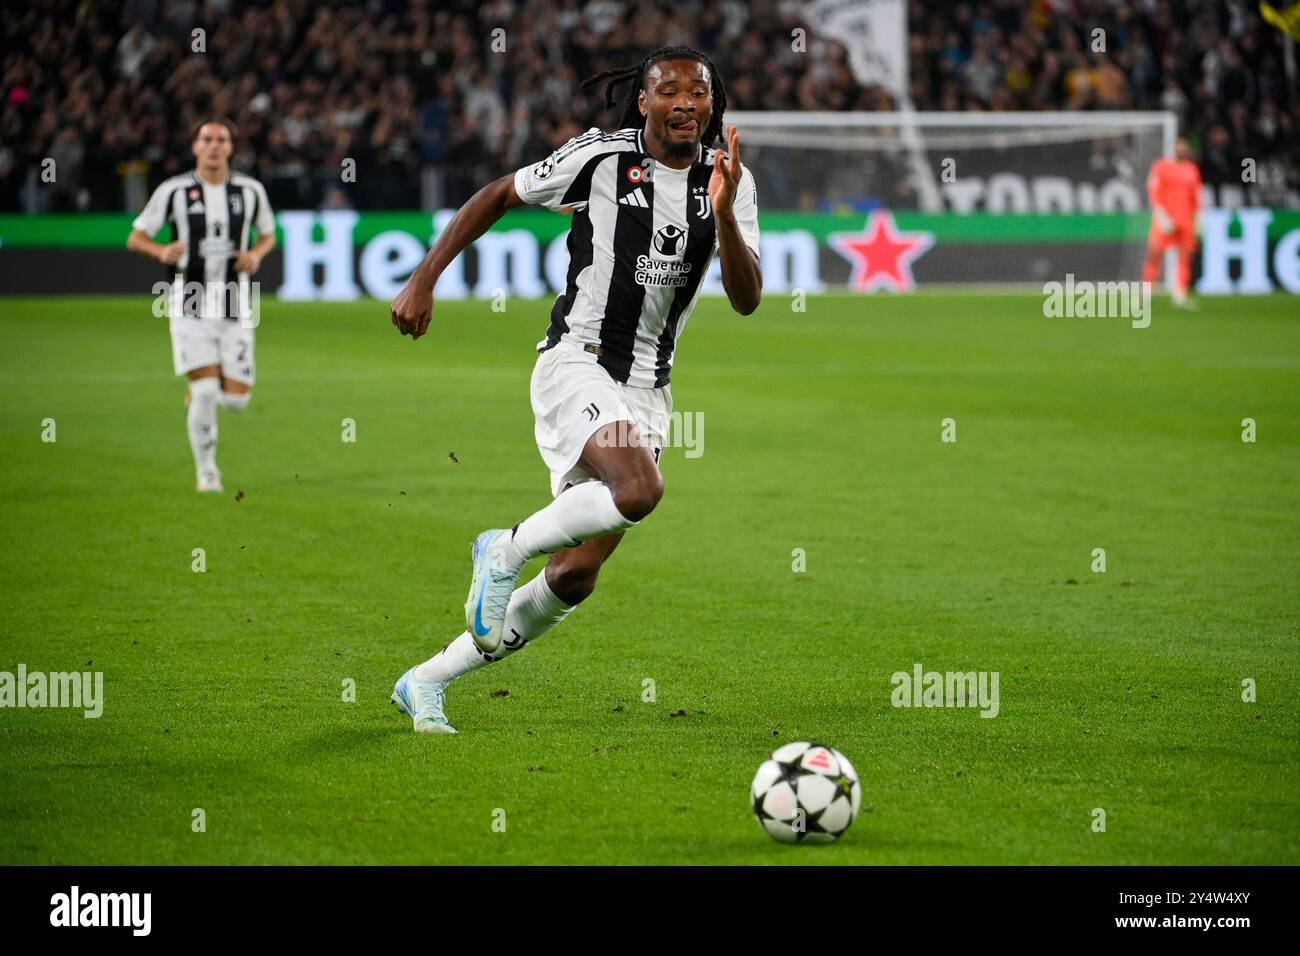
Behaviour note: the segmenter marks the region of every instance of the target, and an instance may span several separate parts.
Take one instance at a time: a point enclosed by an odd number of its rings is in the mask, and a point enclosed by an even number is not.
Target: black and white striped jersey
[[[174,296],[179,296],[181,283],[201,283],[208,286],[246,280],[246,276],[237,274],[233,267],[233,256],[250,248],[255,233],[258,237],[275,232],[275,220],[263,186],[250,176],[233,171],[224,184],[212,185],[203,180],[195,170],[164,181],[155,191],[141,213],[133,222],[133,227],[153,237],[166,225],[172,225],[170,241],[180,241],[187,248],[175,266],[166,266],[167,278],[175,282]]]
[[[696,162],[682,171],[657,163],[646,150],[642,130],[630,128],[604,133],[595,128],[563,145],[544,161],[516,171],[514,189],[525,203],[574,211],[567,244],[570,259],[565,292],[555,302],[547,335],[537,346],[541,352],[563,341],[582,345],[616,381],[639,387],[667,386],[677,341],[694,306],[719,244],[708,192],[714,151],[701,147]],[[733,206],[743,241],[758,255],[759,248],[756,189],[750,170],[744,167]]]

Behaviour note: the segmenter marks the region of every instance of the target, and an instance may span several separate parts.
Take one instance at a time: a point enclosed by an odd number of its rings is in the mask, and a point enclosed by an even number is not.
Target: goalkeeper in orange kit
[[[1172,299],[1176,305],[1186,306],[1191,276],[1191,258],[1197,244],[1196,231],[1196,218],[1200,208],[1201,177],[1187,140],[1179,137],[1175,142],[1174,156],[1161,158],[1153,164],[1148,177],[1148,193],[1153,212],[1143,272],[1143,281],[1155,283],[1159,274],[1161,259],[1166,249],[1177,249],[1178,260]]]

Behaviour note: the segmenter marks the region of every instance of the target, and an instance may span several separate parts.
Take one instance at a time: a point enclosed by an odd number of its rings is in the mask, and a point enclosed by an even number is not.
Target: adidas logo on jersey
[[[640,188],[637,188],[628,193],[618,200],[618,203],[643,208],[648,208],[648,204]]]
[[[206,211],[202,201],[195,201],[188,206],[187,212],[191,215],[203,214]]]

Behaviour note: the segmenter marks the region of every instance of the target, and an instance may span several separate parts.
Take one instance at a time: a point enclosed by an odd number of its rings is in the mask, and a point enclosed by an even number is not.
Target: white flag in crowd
[[[908,91],[908,45],[906,0],[812,0],[804,6],[804,16],[815,34],[840,43],[846,48],[855,79],[862,85],[881,85],[900,101],[906,99]]]

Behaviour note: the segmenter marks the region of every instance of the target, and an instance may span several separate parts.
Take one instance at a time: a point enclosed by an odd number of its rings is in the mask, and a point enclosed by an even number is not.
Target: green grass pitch
[[[622,544],[589,602],[526,651],[453,684],[447,704],[459,737],[418,737],[387,699],[395,678],[462,630],[470,541],[481,528],[512,524],[548,500],[548,480],[533,443],[528,379],[550,303],[513,301],[502,315],[483,302],[440,304],[428,338],[400,339],[380,302],[328,306],[267,302],[258,341],[258,384],[249,410],[220,417],[224,496],[197,497],[165,325],[139,299],[7,299],[0,305],[1,669],[103,671],[106,703],[97,721],[68,710],[0,709],[0,863],[1132,863],[1300,863],[1297,757],[1300,749],[1300,324],[1294,297],[1205,300],[1198,314],[1175,312],[1160,298],[1149,330],[1116,319],[1044,319],[1041,296],[811,297],[803,314],[773,294],[754,317],[738,318],[719,300],[703,301],[682,339],[674,386],[676,409],[705,416],[703,455],[665,453],[666,499]],[[776,745],[803,738],[834,744],[862,775],[864,813],[832,847],[782,847],[760,832],[746,800],[753,770]],[[1000,713],[891,707],[890,674],[924,669],[1000,672]],[[193,548],[206,549],[207,573],[191,572]],[[942,419],[956,420],[957,442],[940,441]],[[1091,571],[1093,548],[1106,549],[1106,573]],[[1257,421],[1258,442],[1241,441],[1245,417]],[[356,420],[356,443],[341,441],[343,418]],[[1242,679],[1255,679],[1258,701],[1243,702]],[[57,442],[40,440],[45,418],[55,419]],[[192,832],[193,809],[206,811],[206,832]],[[1106,832],[1093,832],[1094,808],[1106,811]]]

